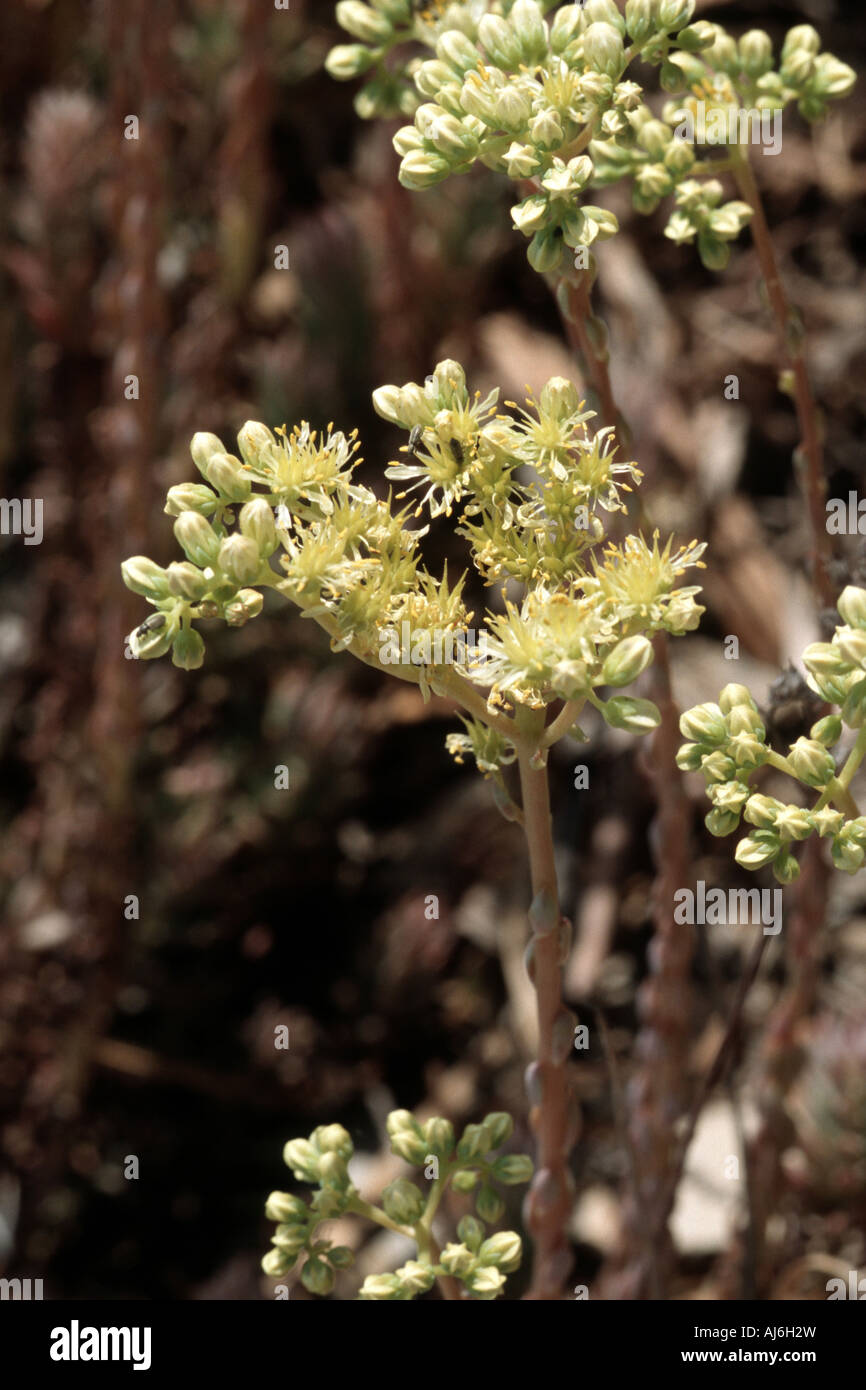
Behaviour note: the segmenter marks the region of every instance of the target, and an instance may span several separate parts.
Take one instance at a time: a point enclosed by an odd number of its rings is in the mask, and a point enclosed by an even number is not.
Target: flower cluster
[[[513,1134],[512,1118],[504,1112],[492,1112],[479,1124],[467,1125],[458,1141],[450,1122],[438,1116],[422,1124],[409,1111],[397,1110],[388,1115],[387,1126],[392,1151],[410,1164],[423,1168],[430,1187],[426,1194],[417,1183],[401,1177],[383,1190],[381,1208],[362,1200],[352,1184],[347,1167],[354,1151],[350,1135],[341,1125],[319,1126],[308,1138],[287,1142],[283,1158],[297,1180],[320,1185],[309,1206],[299,1196],[274,1191],[266,1201],[266,1217],[277,1223],[270,1250],[262,1259],[262,1269],[273,1278],[284,1277],[306,1253],[300,1281],[314,1294],[331,1293],[337,1272],[353,1263],[352,1251],[316,1239],[318,1224],[350,1211],[416,1240],[418,1255],[393,1273],[367,1276],[358,1296],[362,1301],[408,1301],[430,1289],[438,1277],[451,1276],[462,1283],[470,1300],[491,1301],[503,1291],[506,1275],[519,1267],[522,1254],[521,1237],[509,1230],[486,1236],[486,1225],[500,1221],[505,1204],[496,1186],[527,1183],[532,1174],[532,1159],[522,1154],[494,1154]],[[439,1251],[432,1233],[433,1218],[448,1185],[459,1193],[474,1193],[477,1216],[465,1215],[457,1226],[457,1239]]]
[[[815,833],[829,840],[834,866],[855,874],[866,858],[866,816],[861,816],[849,788],[852,779],[866,752],[866,590],[848,586],[837,601],[842,620],[830,643],[814,643],[802,655],[809,686],[828,703],[840,706],[839,713],[825,715],[782,756],[770,749],[763,721],[749,691],[742,685],[727,685],[717,703],[702,704],[684,713],[679,725],[688,742],[681,747],[677,760],[682,770],[701,770],[713,808],[704,821],[711,833],[723,837],[738,828],[741,817],[752,829],[738,844],[735,857],[744,868],[755,869],[771,863],[775,877],[785,884],[800,874],[792,845]],[[769,764],[820,795],[811,809],[781,801],[752,790],[748,780],[757,769]],[[832,751],[841,742],[845,726],[859,732],[841,770]]]
[[[605,517],[625,507],[625,497],[642,476],[634,463],[620,459],[612,430],[589,430],[592,417],[571,381],[554,377],[523,409],[510,402],[500,409],[498,391],[471,394],[461,364],[445,359],[424,382],[379,388],[372,399],[380,415],[410,434],[401,461],[390,464],[385,476],[405,489],[385,502],[353,479],[358,441],[330,429],[320,436],[307,425],[275,434],[252,422],[239,432],[239,457],[228,455],[213,434],[195,435],[191,454],[207,483],[174,486],[166,504],[187,559],[162,568],[143,556],[124,563],[124,581],[156,610],[129,638],[134,654],[145,659],[171,652],[176,664],[193,668],[203,661],[204,642],[193,622],[219,617],[236,626],[261,610],[263,589],[275,589],[328,631],[334,650],[348,649],[372,665],[382,665],[383,637],[407,625],[414,635],[461,635],[476,628],[463,596],[465,578],[434,577],[422,566],[418,546],[427,528],[407,529],[408,512],[393,509],[400,499],[418,494],[414,515],[454,515],[478,573],[488,585],[518,581],[524,596],[486,615],[482,643],[457,644],[455,660],[445,660],[442,641],[426,644],[431,657],[417,663],[395,648],[386,669],[430,692],[453,695],[476,717],[476,685],[485,687],[489,711],[544,707],[557,700],[591,702],[612,726],[641,734],[658,725],[658,712],[649,701],[620,694],[603,700],[600,689],[630,686],[652,660],[652,636],[661,630],[677,636],[696,627],[701,613],[695,586],[676,588],[683,571],[701,564],[703,545],[691,543],[679,549],[634,535],[595,553],[606,534]],[[514,746],[498,731],[475,718],[448,744],[457,757],[471,750],[485,775],[513,760]]]
[[[728,260],[729,246],[751,214],[743,201],[722,202],[722,186],[713,178],[703,188],[699,178],[713,171],[713,161],[699,162],[695,148],[708,124],[714,145],[739,145],[740,122],[729,123],[730,112],[779,113],[792,101],[809,122],[823,117],[830,101],[846,95],[855,83],[854,71],[832,55],[820,52],[820,37],[810,25],[790,29],[776,64],[769,35],[754,29],[735,40],[720,25],[703,20],[692,23],[696,0],[627,0],[623,15],[613,0],[588,0],[555,8],[538,0],[465,1],[411,6],[408,0],[341,0],[337,20],[359,43],[334,49],[325,63],[334,78],[345,79],[376,69],[355,102],[362,117],[403,114],[414,119],[394,136],[404,186],[421,190],[480,162],[520,185],[522,197],[511,213],[516,227],[529,239],[529,261],[540,273],[557,271],[566,254],[614,235],[619,228],[614,214],[581,198],[587,190],[627,177],[633,181],[633,203],[640,212],[652,212],[663,197],[673,195],[676,203],[665,234],[680,243],[695,240],[704,264],[719,270]],[[658,68],[660,86],[672,97],[657,120],[628,69],[637,60]],[[418,44],[433,50],[433,57],[416,57]]]

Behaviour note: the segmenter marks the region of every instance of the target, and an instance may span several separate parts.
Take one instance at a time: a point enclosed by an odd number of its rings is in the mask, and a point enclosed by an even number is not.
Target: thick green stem
[[[532,1107],[530,1118],[537,1140],[537,1169],[526,1203],[527,1224],[534,1241],[533,1275],[527,1297],[532,1300],[558,1300],[571,1263],[566,1228],[575,1189],[568,1166],[568,1151],[577,1135],[571,1134],[570,1095],[567,1061],[556,1041],[556,1021],[564,1012],[561,996],[562,977],[561,946],[558,930],[534,937],[534,985],[537,1003],[539,1104]],[[546,894],[559,911],[547,769],[532,765],[532,756],[543,740],[543,712],[523,711],[524,738],[519,747],[519,765],[526,838],[528,848],[533,895]]]

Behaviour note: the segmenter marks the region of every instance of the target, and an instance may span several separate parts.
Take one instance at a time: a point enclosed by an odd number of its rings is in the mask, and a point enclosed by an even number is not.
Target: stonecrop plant
[[[713,805],[704,822],[714,836],[727,836],[739,828],[741,818],[752,828],[738,843],[734,856],[741,866],[752,871],[770,864],[779,883],[796,880],[801,868],[791,846],[814,835],[829,839],[833,865],[853,875],[866,859],[866,820],[849,790],[851,781],[866,754],[866,590],[848,585],[840,595],[837,607],[843,622],[837,626],[831,642],[811,643],[801,655],[808,686],[839,713],[829,713],[815,723],[807,737],[798,737],[784,757],[769,747],[765,726],[751,693],[743,685],[727,685],[716,702],[698,705],[681,716],[681,732],[689,741],[681,747],[676,761],[682,770],[700,770],[707,783],[707,795]],[[752,790],[748,779],[764,765],[780,770],[805,789],[820,792],[812,807],[786,803]],[[841,770],[832,752],[842,741],[845,728],[857,732]]]
[[[360,1299],[406,1301],[437,1287],[444,1298],[495,1299],[520,1263],[522,1239],[513,1231],[486,1234],[505,1212],[496,1185],[532,1181],[523,1209],[534,1257],[528,1298],[559,1299],[570,1265],[567,1231],[575,1184],[567,1160],[581,1130],[570,1067],[577,1019],[561,1002],[571,926],[560,912],[547,778],[548,751],[562,738],[588,738],[579,722],[587,707],[611,729],[649,734],[661,724],[661,712],[636,684],[668,638],[696,629],[702,610],[696,584],[681,581],[702,563],[704,544],[622,531],[627,495],[640,484],[607,376],[607,332],[588,301],[597,267],[591,249],[619,230],[614,213],[587,200],[591,190],[628,178],[635,209],[650,214],[667,197],[673,198],[666,235],[677,243],[696,243],[701,260],[720,271],[729,260],[731,242],[750,223],[789,369],[784,387],[796,397],[813,531],[818,590],[827,575],[815,519],[822,519],[821,448],[796,313],[789,309],[747,152],[756,130],[739,118],[777,116],[792,104],[813,122],[853,86],[854,75],[806,24],[789,30],[778,58],[759,29],[734,39],[717,23],[694,21],[695,0],[340,0],[337,21],[356,42],[333,49],[325,65],[336,79],[366,78],[354,101],[361,118],[402,116],[412,120],[393,137],[407,189],[426,189],[479,163],[505,176],[517,187],[513,226],[527,238],[532,268],[550,277],[572,344],[583,355],[588,386],[556,376],[522,405],[468,387],[464,368],[442,360],[422,384],[385,385],[373,393],[373,408],[408,439],[383,471],[394,490],[359,482],[358,432],[249,422],[239,431],[236,455],[211,433],[194,435],[190,451],[202,480],[170,487],[165,508],[185,558],[163,567],[140,555],[122,566],[125,583],[153,609],[128,638],[130,653],[141,660],[170,654],[175,666],[200,668],[206,654],[200,623],[246,624],[260,613],[268,589],[319,625],[335,652],[344,652],[455,706],[463,728],[446,739],[457,762],[473,759],[501,812],[523,829],[532,881],[526,968],[537,997],[538,1058],[527,1071],[535,1165],[524,1155],[494,1153],[511,1136],[512,1118],[501,1112],[469,1125],[458,1142],[448,1120],[395,1111],[387,1122],[392,1152],[422,1169],[428,1188],[399,1177],[383,1193],[381,1207],[370,1204],[354,1188],[351,1137],[340,1124],[317,1127],[309,1139],[291,1139],[283,1157],[297,1180],[320,1186],[310,1205],[288,1192],[268,1198],[267,1217],[278,1224],[262,1268],[276,1279],[304,1256],[301,1279],[308,1291],[328,1295],[352,1251],[331,1245],[318,1226],[340,1215],[356,1214],[415,1241],[416,1254],[393,1273],[368,1276]],[[743,819],[752,828],[738,846],[736,859],[748,869],[770,863],[783,884],[799,873],[792,845],[814,833],[829,837],[837,866],[854,872],[866,857],[866,828],[848,788],[866,748],[866,591],[846,589],[838,603],[844,622],[831,643],[811,647],[803,657],[813,689],[840,707],[781,757],[768,745],[765,726],[749,690],[727,685],[717,703],[698,706],[682,717],[681,770],[701,770],[713,805],[706,826],[716,835],[730,834]],[[448,519],[461,540],[468,568],[455,577],[425,567],[425,519]],[[820,793],[812,809],[784,804],[749,787],[749,778],[767,763]],[[475,1215],[465,1214],[441,1250],[433,1218],[441,1224],[443,1194],[476,1192]],[[635,76],[635,67],[656,69],[664,97],[659,115]],[[841,772],[831,753],[845,725],[858,729],[856,744]],[[469,565],[491,596],[484,613],[470,607]],[[674,777],[675,730],[660,777]],[[726,198],[724,177],[731,177],[739,198]]]

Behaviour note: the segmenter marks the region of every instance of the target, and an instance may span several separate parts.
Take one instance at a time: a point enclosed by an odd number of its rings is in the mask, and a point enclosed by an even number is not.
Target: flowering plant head
[[[348,649],[362,660],[418,684],[423,694],[451,695],[471,713],[467,734],[448,741],[457,757],[470,748],[486,774],[513,759],[513,743],[501,733],[520,706],[542,711],[557,701],[592,703],[612,726],[642,733],[656,726],[659,713],[648,700],[615,693],[632,684],[652,659],[654,633],[679,635],[698,626],[697,586],[676,587],[681,574],[700,563],[704,545],[691,542],[681,548],[633,534],[620,543],[607,537],[608,523],[642,475],[634,463],[621,459],[612,430],[590,433],[588,412],[571,382],[555,377],[523,407],[469,391],[461,365],[447,359],[422,383],[381,387],[372,397],[378,413],[410,436],[400,461],[389,464],[385,475],[402,489],[384,500],[354,480],[358,442],[331,427],[323,435],[306,425],[272,433],[261,424],[247,423],[238,436],[239,456],[229,455],[214,435],[197,434],[191,452],[205,482],[171,487],[165,504],[186,559],[161,567],[145,557],[133,557],[122,566],[126,585],[147,599],[155,611],[128,638],[134,655],[148,660],[171,651],[174,664],[191,670],[203,663],[204,643],[195,623],[216,617],[239,627],[262,610],[262,589],[275,589],[328,631],[334,650]],[[430,517],[452,516],[480,578],[502,598],[479,623],[464,599],[465,574],[455,583],[423,566],[419,545],[428,528],[411,525],[425,510]],[[469,628],[482,630],[483,642],[466,643]],[[410,649],[399,638],[408,629]]]
[[[713,808],[704,820],[712,835],[728,835],[739,827],[741,817],[751,828],[738,845],[734,856],[742,867],[754,870],[768,864],[782,884],[794,880],[801,872],[792,846],[814,834],[829,839],[833,865],[849,873],[858,872],[866,857],[866,823],[848,787],[866,751],[866,590],[850,586],[842,592],[837,605],[842,619],[830,643],[813,643],[804,650],[802,659],[808,686],[829,705],[838,707],[838,713],[828,712],[813,725],[808,736],[797,738],[784,758],[770,748],[764,721],[747,687],[728,684],[716,703],[698,705],[681,716],[680,729],[688,741],[680,748],[677,761],[682,770],[701,770]],[[750,778],[768,764],[818,794],[811,808],[782,802],[752,788]],[[854,743],[841,770],[832,750],[844,742],[846,728],[856,732]]]
[[[780,113],[793,102],[808,122],[823,117],[831,101],[849,94],[856,78],[852,68],[821,49],[819,34],[809,24],[792,27],[777,58],[768,33],[753,29],[736,40],[718,23],[693,19],[696,0],[627,0],[624,15],[612,0],[558,6],[538,0],[427,0],[417,5],[408,0],[341,0],[336,9],[338,22],[356,42],[333,48],[325,64],[334,78],[367,77],[354,102],[362,118],[402,115],[413,120],[394,135],[394,146],[401,158],[399,180],[410,189],[424,189],[479,162],[516,182],[522,197],[511,212],[515,225],[529,240],[529,261],[540,272],[556,272],[571,253],[617,233],[616,216],[584,197],[589,190],[626,178],[632,182],[634,208],[645,214],[654,210],[665,196],[675,200],[665,234],[676,242],[696,242],[701,259],[711,268],[722,269],[729,256],[729,245],[752,215],[747,202],[723,200],[723,187],[696,153],[695,133],[711,130],[712,143],[735,148],[741,138],[741,123],[718,118],[733,112]],[[632,69],[637,61],[658,69],[661,89],[670,96],[658,119]]]

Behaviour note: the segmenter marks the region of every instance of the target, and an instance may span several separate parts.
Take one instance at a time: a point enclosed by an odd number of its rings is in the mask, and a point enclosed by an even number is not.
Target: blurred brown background
[[[6,0],[0,29],[0,492],[45,500],[43,544],[0,539],[0,785],[3,924],[0,957],[0,1274],[44,1277],[46,1298],[268,1298],[258,1261],[267,1244],[263,1197],[286,1182],[281,1143],[327,1120],[347,1124],[359,1151],[357,1173],[377,1182],[395,1171],[379,1145],[388,1107],[419,1106],[464,1122],[494,1107],[522,1113],[533,1007],[521,966],[525,887],[518,830],[499,818],[483,782],[444,754],[449,710],[330,652],[321,631],[276,604],[240,632],[206,624],[207,665],[195,674],[124,660],[123,639],[145,607],[121,588],[119,562],[134,552],[176,558],[164,491],[193,473],[186,445],[197,428],[231,439],[245,419],[360,428],[371,486],[403,440],[372,413],[376,385],[422,378],[443,355],[459,357],[473,384],[512,396],[558,372],[573,373],[554,303],[509,224],[509,189],[483,169],[420,196],[398,187],[391,123],[363,124],[321,62],[339,36],[329,4],[294,0],[285,12],[262,0]],[[776,347],[747,233],[721,276],[661,236],[667,211],[640,219],[621,188],[605,194],[624,231],[601,251],[598,305],[611,330],[613,386],[629,420],[652,519],[664,530],[710,540],[702,632],[675,646],[675,692],[682,705],[713,697],[725,680],[753,680],[759,693],[814,632],[805,511],[792,474],[794,411],[776,387]],[[858,879],[832,883],[825,927],[807,947],[810,990],[783,1082],[775,1058],[769,1109],[766,1026],[798,967],[787,941],[774,943],[748,1006],[736,1086],[715,1099],[705,1140],[715,1154],[752,1114],[777,1127],[770,1218],[777,1223],[757,1266],[730,1233],[730,1192],[693,1162],[691,1207],[679,1209],[673,1296],[823,1297],[825,1277],[866,1260],[866,896]],[[866,106],[860,89],[813,132],[786,114],[782,155],[755,160],[791,296],[805,314],[816,390],[825,413],[830,496],[864,486]],[[652,796],[638,748],[598,728],[588,749],[563,746],[551,769],[562,880],[577,929],[567,990],[583,1021],[602,1008],[621,1085],[636,1063],[637,998],[651,940]],[[575,1281],[592,1282],[611,1255],[628,1164],[599,1029],[577,1064],[586,1122],[576,1161]],[[673,1002],[689,1025],[684,1065],[691,1082],[707,1067],[751,941],[748,929],[703,928],[695,946],[688,997]],[[757,1],[698,7],[733,30],[814,22],[829,49],[859,68],[866,22],[858,6]],[[732,845],[705,836],[700,793],[693,785],[695,876],[734,884]],[[437,525],[429,538],[430,565],[462,566],[459,546]],[[390,1265],[386,1235],[364,1247],[361,1273]],[[839,569],[863,578],[857,537]],[[590,765],[590,790],[573,790],[575,762]],[[275,765],[290,766],[291,791],[274,791]],[[725,635],[739,636],[740,662],[723,660]],[[276,1024],[289,1025],[290,1050],[274,1050]],[[726,374],[739,375],[740,400],[723,398]],[[423,917],[429,893],[439,894],[440,919]],[[139,140],[122,138],[128,115],[139,117]],[[289,247],[290,270],[273,268],[278,245]],[[124,1178],[126,1156],[139,1157],[140,1178]]]

